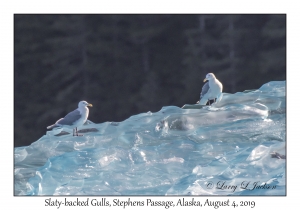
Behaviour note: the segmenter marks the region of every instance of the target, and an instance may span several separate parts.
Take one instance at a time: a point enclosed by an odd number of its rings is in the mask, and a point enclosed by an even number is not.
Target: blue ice
[[[38,140],[28,146],[14,148],[14,195],[286,195],[286,81],[272,81],[255,90],[240,92],[233,94],[224,93],[222,101],[218,104],[201,108],[197,105],[187,105],[183,108],[172,106],[167,106],[155,113],[150,112],[138,114],[129,118],[122,122],[90,123],[79,128],[85,136],[75,137],[61,130],[49,131]],[[54,135],[61,131],[64,135]]]

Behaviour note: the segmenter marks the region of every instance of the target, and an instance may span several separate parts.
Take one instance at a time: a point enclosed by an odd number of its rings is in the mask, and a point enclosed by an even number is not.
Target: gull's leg
[[[216,104],[216,98],[214,98],[213,101],[212,105],[215,104]]]
[[[80,134],[78,134],[77,126],[76,129],[76,136],[84,136]]]

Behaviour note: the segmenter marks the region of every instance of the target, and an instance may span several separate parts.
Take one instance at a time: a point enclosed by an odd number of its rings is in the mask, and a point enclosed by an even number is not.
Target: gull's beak
[[[203,81],[204,82],[206,82],[207,81],[206,77]]]
[[[92,107],[94,106],[91,104],[86,105]]]

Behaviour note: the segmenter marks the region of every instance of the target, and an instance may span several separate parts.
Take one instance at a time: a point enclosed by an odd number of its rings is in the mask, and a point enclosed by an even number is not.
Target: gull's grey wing
[[[203,85],[202,90],[200,95],[200,99],[208,92],[209,88],[209,82],[207,82]]]
[[[79,111],[80,110],[75,110],[69,113],[63,118],[57,121],[56,124],[63,125],[73,125],[73,123],[80,119],[81,115]]]

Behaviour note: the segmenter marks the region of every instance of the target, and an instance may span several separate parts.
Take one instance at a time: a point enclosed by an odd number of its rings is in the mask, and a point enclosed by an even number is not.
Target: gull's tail
[[[47,129],[51,129],[57,127],[61,127],[56,124],[60,124],[58,122],[64,118],[62,118],[60,119],[57,121],[56,122],[56,123],[47,127]]]
[[[47,129],[51,129],[55,127],[60,127],[55,124],[52,125],[48,126]]]

